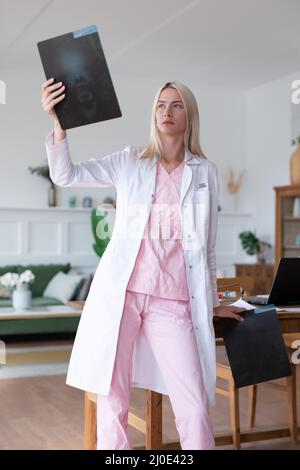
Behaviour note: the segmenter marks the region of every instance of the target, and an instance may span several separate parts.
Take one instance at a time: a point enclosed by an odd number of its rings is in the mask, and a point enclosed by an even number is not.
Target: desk
[[[278,317],[280,324],[282,334],[283,333],[291,333],[300,332],[300,312],[298,311],[293,312],[289,311],[290,312],[277,312]],[[219,318],[214,317],[214,325],[215,333],[217,338],[222,338],[222,333],[221,331]],[[261,305],[259,306],[256,307],[261,307]]]

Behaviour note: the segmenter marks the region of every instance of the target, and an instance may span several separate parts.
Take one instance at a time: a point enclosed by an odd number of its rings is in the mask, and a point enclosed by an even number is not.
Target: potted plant
[[[256,254],[257,256],[257,261],[260,262],[264,262],[266,261],[265,256],[265,250],[268,246],[269,249],[272,245],[267,242],[265,242],[257,238],[256,234],[254,232],[250,231],[244,231],[239,234],[239,236],[243,249],[245,250],[247,254],[251,256]]]
[[[51,179],[48,165],[44,165],[35,168],[29,167],[29,169],[32,175],[33,174],[35,173],[39,176],[41,176],[48,180],[50,184],[48,199],[48,207],[52,207],[57,205],[56,194],[56,189],[55,185]]]

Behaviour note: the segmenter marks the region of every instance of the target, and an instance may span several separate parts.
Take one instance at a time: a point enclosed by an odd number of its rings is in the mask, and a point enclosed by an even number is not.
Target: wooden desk
[[[300,312],[294,311],[296,312],[277,312],[278,317],[280,324],[282,334],[287,333],[293,333],[300,332]],[[220,326],[220,322],[218,318],[214,316],[214,325],[215,333],[217,338],[222,338],[222,334]]]

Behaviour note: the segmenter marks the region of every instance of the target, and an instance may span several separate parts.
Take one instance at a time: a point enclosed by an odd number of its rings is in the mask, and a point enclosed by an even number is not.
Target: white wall
[[[291,145],[292,130],[291,87],[292,81],[300,77],[300,73],[291,75],[250,90],[247,94],[247,153],[246,157],[247,173],[247,178],[241,194],[241,203],[243,207],[253,213],[254,225],[257,229],[257,234],[262,238],[274,243],[275,231],[275,192],[273,187],[286,185],[290,185],[289,168],[290,155],[295,150]]]
[[[36,69],[16,68],[0,70],[0,79],[5,81],[7,88],[6,105],[0,105],[0,206],[26,207],[47,206],[47,182],[28,171],[28,166],[37,166],[46,162],[44,139],[52,126],[50,118],[43,112],[40,101],[40,85],[45,79],[40,67]],[[161,81],[148,80],[137,78],[114,76],[113,79],[123,114],[122,118],[79,128],[68,131],[72,160],[77,161],[99,156],[118,150],[130,144],[145,144],[148,138],[150,121],[150,112],[153,99],[159,86],[171,77],[162,77]],[[222,210],[231,209],[230,199],[223,190],[223,175],[230,166],[239,169],[245,167],[246,145],[245,96],[244,92],[194,82],[186,84],[194,91],[199,104],[201,123],[201,142],[207,157],[218,165],[222,192],[221,201]],[[59,205],[67,205],[69,195],[78,195],[80,199],[86,195],[92,195],[95,205],[107,195],[115,195],[114,188],[98,189],[59,188]]]

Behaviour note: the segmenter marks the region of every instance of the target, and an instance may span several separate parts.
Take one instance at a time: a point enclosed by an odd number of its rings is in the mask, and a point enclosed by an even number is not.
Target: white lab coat
[[[141,158],[142,152],[134,146],[130,146],[121,151],[96,159],[91,159],[73,164],[69,155],[67,138],[55,145],[53,143],[53,131],[46,137],[46,146],[51,178],[56,185],[64,187],[100,187],[115,186],[117,193],[115,221],[111,239],[98,265],[81,317],[72,352],[67,377],[67,384],[88,391],[105,395],[109,393],[119,332],[127,285],[133,269],[150,212],[156,184],[156,162]],[[218,212],[218,199],[219,189],[216,165],[206,159],[194,156],[186,148],[180,198],[182,241],[191,306],[191,315],[194,327],[209,407],[215,403],[215,340],[213,324],[213,307],[220,305],[216,288],[216,270],[215,247]],[[153,390],[161,393],[168,394],[156,361],[144,336],[140,331],[134,346],[132,377],[134,386]]]

